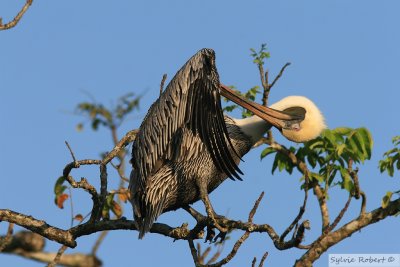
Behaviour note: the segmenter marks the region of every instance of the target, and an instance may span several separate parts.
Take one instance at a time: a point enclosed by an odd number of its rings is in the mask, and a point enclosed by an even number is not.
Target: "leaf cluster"
[[[365,128],[358,128],[354,129],[345,127],[340,128],[327,129],[316,139],[306,142],[303,146],[296,148],[290,146],[289,151],[295,155],[298,159],[308,163],[314,170],[318,168],[315,172],[309,173],[310,179],[320,183],[325,183],[325,186],[339,185],[351,193],[354,187],[349,168],[350,162],[361,163],[371,158],[373,142],[370,132]],[[275,154],[272,170],[272,174],[277,170],[282,171],[284,170],[292,175],[293,170],[296,166],[290,158],[286,154],[280,153],[274,146],[270,146],[261,151],[261,159],[271,154]],[[340,174],[341,180],[336,182],[335,177]]]
[[[116,128],[120,126],[128,114],[135,109],[138,109],[141,96],[137,96],[135,97],[133,93],[129,93],[122,96],[117,100],[117,104],[112,108],[108,108],[101,104],[94,102],[83,102],[78,104],[76,108],[77,113],[81,114],[89,118],[91,123],[91,128],[96,131],[100,125],[109,128]],[[83,129],[83,123],[79,123],[77,126],[77,130],[80,131]]]
[[[253,63],[255,63],[257,65],[264,65],[264,60],[268,58],[270,58],[270,54],[271,53],[267,52],[267,46],[264,42],[261,46],[260,50],[257,52],[254,48],[250,48],[251,54],[251,55],[253,58]]]
[[[389,176],[393,177],[394,175],[395,168],[400,171],[400,136],[397,136],[392,139],[393,146],[395,147],[384,153],[384,157],[383,159],[379,161],[379,168],[381,173],[385,172],[386,171],[389,175]]]

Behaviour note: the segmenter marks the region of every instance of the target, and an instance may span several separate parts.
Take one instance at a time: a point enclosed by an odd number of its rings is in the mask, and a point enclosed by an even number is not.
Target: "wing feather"
[[[231,153],[234,150],[229,138],[220,102],[219,85],[219,79],[215,64],[215,55],[212,49],[203,49],[193,56],[176,74],[160,97],[150,108],[141,126],[133,146],[132,157],[132,164],[138,175],[134,175],[140,180],[134,183],[144,189],[148,177],[160,167],[159,161],[170,160],[183,160],[173,156],[180,154],[175,152],[180,141],[178,133],[184,126],[192,131],[195,136],[197,133],[209,152],[216,167],[227,174],[231,179],[240,178],[238,173],[243,174],[237,166]]]

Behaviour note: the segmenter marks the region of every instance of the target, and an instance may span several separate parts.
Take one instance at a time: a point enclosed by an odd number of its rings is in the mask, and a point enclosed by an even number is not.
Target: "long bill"
[[[268,122],[280,130],[285,129],[291,128],[301,121],[304,118],[289,114],[270,108],[266,107],[254,102],[248,100],[239,95],[231,89],[225,85],[220,84],[220,91],[221,95],[225,97],[239,105],[244,108],[252,112],[259,117]]]

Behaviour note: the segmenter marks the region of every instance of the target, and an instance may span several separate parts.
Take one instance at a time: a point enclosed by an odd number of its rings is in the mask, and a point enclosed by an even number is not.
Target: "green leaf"
[[[60,176],[56,181],[55,185],[54,186],[54,192],[57,196],[58,195],[64,192],[64,190],[68,187],[64,186],[63,187],[63,183],[65,182],[65,180],[64,176]]]
[[[373,145],[373,140],[371,134],[369,130],[363,127],[358,129],[358,132],[361,137],[362,140],[365,147],[366,154],[366,158],[364,158],[369,160],[371,158]]]
[[[392,143],[396,146],[400,145],[400,136],[396,136],[392,138]]]
[[[346,148],[346,145],[344,144],[339,144],[336,148],[336,152],[339,157],[340,157]]]
[[[386,208],[390,202],[391,198],[393,194],[393,192],[388,191],[384,197],[382,198],[381,205],[382,208]]]
[[[342,184],[341,182],[342,188],[343,188],[347,190],[347,191],[351,193],[354,189],[354,185],[350,175],[347,169],[342,167],[339,168],[342,179]]]
[[[339,128],[335,128],[333,131],[338,134],[342,136],[347,135],[352,131],[352,128],[346,127],[337,127]]]
[[[321,183],[325,180],[324,179],[323,176],[320,175],[316,173],[312,172],[310,172],[310,179],[312,180],[316,180]]]
[[[55,196],[54,201],[57,206],[62,209],[63,208],[63,204],[66,199],[68,199],[68,195],[66,194],[64,194],[65,189],[68,187],[62,184],[66,181],[65,180],[64,176],[60,176],[56,181],[55,185],[54,186],[54,192]]]
[[[239,106],[237,105],[228,105],[230,106],[225,106],[223,109],[224,112],[231,112]]]
[[[395,167],[398,171],[400,168],[400,148],[396,147],[394,147],[383,154],[384,158],[383,159],[379,161],[379,166],[378,164],[381,173],[385,172],[386,170],[389,175],[389,176],[393,177],[394,175]],[[400,136],[395,136],[392,141],[395,146],[399,145]]]
[[[268,155],[274,153],[278,152],[273,148],[272,147],[268,147],[264,149],[261,153],[260,158],[262,159]]]

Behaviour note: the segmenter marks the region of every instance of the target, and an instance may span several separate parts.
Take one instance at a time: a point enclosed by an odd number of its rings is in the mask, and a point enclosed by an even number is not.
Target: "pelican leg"
[[[205,206],[207,214],[213,225],[221,232],[227,232],[228,229],[221,226],[216,220],[217,215],[214,210],[209,199],[207,190],[206,190],[205,186],[198,185],[199,189],[200,197]]]
[[[190,206],[188,205],[186,206],[184,206],[183,209],[187,212],[198,222],[203,218],[203,215],[199,212]]]
[[[213,231],[213,226],[207,226],[207,232],[205,240],[205,244],[207,242],[214,243],[212,242],[217,242],[218,238],[220,238],[220,243],[221,241],[222,243],[226,236],[227,232],[222,232],[220,231],[218,235],[216,235],[214,229]],[[199,212],[190,206],[188,205],[183,207],[183,209],[191,215],[198,223],[204,221],[204,218],[208,219],[208,216],[207,218]],[[215,217],[224,219],[225,217],[215,214]]]

